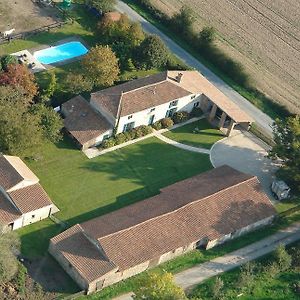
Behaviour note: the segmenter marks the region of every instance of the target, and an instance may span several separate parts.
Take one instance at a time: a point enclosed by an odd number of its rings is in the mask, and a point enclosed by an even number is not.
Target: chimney
[[[176,80],[179,84],[181,82],[183,75],[183,73],[178,73],[178,75],[176,76]]]

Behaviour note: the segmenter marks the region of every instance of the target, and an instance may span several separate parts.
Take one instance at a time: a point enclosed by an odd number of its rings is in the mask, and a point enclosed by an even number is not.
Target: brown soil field
[[[195,29],[199,30],[207,25],[215,27],[218,33],[218,45],[233,58],[242,63],[254,82],[255,86],[277,102],[289,107],[290,111],[300,113],[300,0],[294,0],[179,0],[151,0],[152,4],[169,15],[173,14],[179,10],[181,6],[186,5],[190,6],[193,10],[196,18],[195,25]]]
[[[40,6],[36,4],[31,0],[0,0],[0,32],[1,32],[15,28],[16,29],[14,33],[26,32],[48,25],[55,23],[59,20],[58,12],[55,8],[47,6]]]

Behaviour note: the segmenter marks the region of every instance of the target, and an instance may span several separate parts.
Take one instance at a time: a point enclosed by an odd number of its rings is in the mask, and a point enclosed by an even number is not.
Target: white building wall
[[[23,225],[23,216],[19,218],[20,219],[15,220],[13,224],[13,228],[11,229],[15,230],[21,228]]]
[[[178,100],[178,103],[176,107],[178,111],[184,111],[191,112],[195,103],[201,101],[200,95],[191,95],[178,99],[172,100],[169,102],[155,107],[155,110],[151,112],[151,108],[138,112],[134,113],[130,119],[128,119],[129,115],[121,117],[118,126],[117,134],[123,132],[124,125],[128,123],[135,122],[134,127],[137,127],[141,125],[149,125],[149,118],[153,115],[155,116],[153,122],[155,122],[161,119],[166,117],[166,114],[169,109],[170,102]],[[194,98],[192,97],[197,96]]]
[[[48,217],[51,212],[52,205],[50,205],[33,211],[25,214],[23,214],[22,219],[23,219],[22,226],[25,226],[39,221]]]

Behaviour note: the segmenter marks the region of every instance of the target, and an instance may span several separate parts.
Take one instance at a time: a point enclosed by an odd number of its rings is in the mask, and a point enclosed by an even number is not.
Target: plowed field
[[[300,113],[300,0],[294,0],[182,0],[151,0],[154,5],[169,15],[179,10],[181,6],[185,4],[193,8],[196,18],[195,26],[197,31],[206,25],[214,26],[218,32],[218,43],[221,48],[231,56],[242,63],[255,82],[256,86],[276,101],[287,106],[291,111]]]

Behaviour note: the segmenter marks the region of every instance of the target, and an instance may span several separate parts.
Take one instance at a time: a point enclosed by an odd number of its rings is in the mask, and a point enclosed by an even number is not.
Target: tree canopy
[[[115,54],[109,46],[96,46],[91,48],[89,52],[83,59],[81,63],[83,72],[88,80],[92,82],[94,86],[99,87],[107,87],[112,85],[118,78],[119,71],[118,60]]]
[[[182,288],[178,287],[173,280],[173,274],[165,272],[161,274],[157,273],[153,273],[149,273],[141,279],[138,285],[140,287],[134,291],[135,296],[134,297],[135,300],[186,300],[187,298]]]
[[[176,31],[180,33],[187,34],[191,34],[193,31],[193,25],[195,18],[193,14],[193,10],[189,7],[185,5],[183,6],[182,6],[179,12],[173,15],[171,19],[171,23]]]
[[[116,3],[116,0],[86,0],[86,3],[91,6],[94,7],[101,12],[108,12],[113,10]]]
[[[9,85],[14,87],[19,90],[25,95],[32,98],[33,97],[37,94],[38,90],[38,88],[35,82],[33,74],[31,74],[27,67],[23,65],[17,64],[9,64],[6,69],[0,73],[0,85]]]
[[[158,68],[163,66],[167,63],[169,56],[169,51],[162,40],[157,36],[155,35],[148,35],[140,45],[137,50],[137,60],[141,66],[147,68],[145,69]]]
[[[269,156],[274,159],[278,158],[282,161],[283,165],[278,172],[278,176],[284,180],[294,188],[294,190],[300,192],[300,115],[294,117],[290,117],[284,120],[277,119],[274,124],[273,127],[274,138],[275,144],[269,152]]]
[[[18,262],[15,256],[16,251],[18,251],[20,245],[20,241],[17,234],[14,232],[4,233],[2,232],[2,228],[0,226],[0,285],[9,281],[14,277],[18,270]]]

